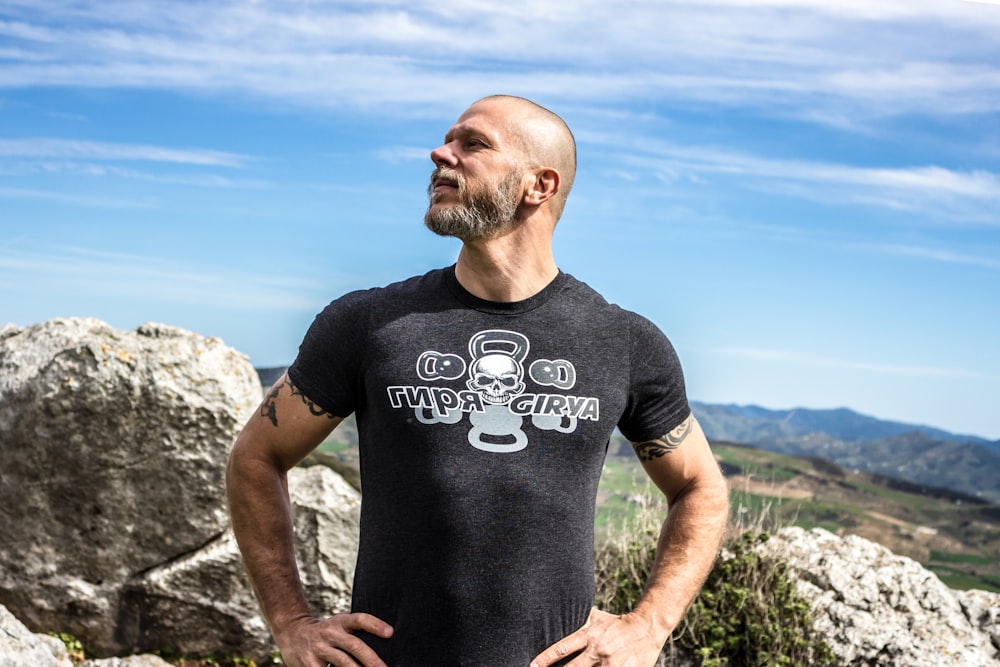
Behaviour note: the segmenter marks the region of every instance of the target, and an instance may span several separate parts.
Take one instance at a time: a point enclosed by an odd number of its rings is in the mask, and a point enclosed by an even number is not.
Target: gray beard
[[[520,200],[520,187],[522,175],[518,173],[509,173],[496,188],[483,187],[475,190],[469,190],[463,177],[458,179],[458,203],[447,209],[433,210],[429,207],[424,219],[425,226],[438,235],[455,237],[465,242],[473,241],[497,237],[517,226],[516,215]],[[433,184],[427,189],[433,203]]]

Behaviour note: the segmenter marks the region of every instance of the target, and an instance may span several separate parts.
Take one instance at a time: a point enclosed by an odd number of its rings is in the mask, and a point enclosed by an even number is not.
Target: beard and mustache
[[[465,242],[494,238],[516,227],[518,223],[517,214],[521,198],[522,174],[516,171],[508,174],[497,185],[468,183],[462,174],[447,167],[439,167],[432,173],[428,191],[430,202],[424,221],[426,227],[438,235],[455,237]],[[448,208],[432,209],[435,201],[434,182],[440,178],[452,182],[456,186],[458,202]]]

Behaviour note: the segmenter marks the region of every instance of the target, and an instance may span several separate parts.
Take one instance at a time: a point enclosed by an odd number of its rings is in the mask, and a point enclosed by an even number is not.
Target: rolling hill
[[[735,525],[757,525],[769,530],[784,526],[821,527],[839,534],[856,534],[886,546],[895,553],[912,558],[937,574],[950,587],[1000,591],[1000,506],[949,489],[909,483],[893,477],[847,469],[818,457],[800,457],[729,442],[711,443],[729,483]],[[649,497],[657,497],[656,491],[645,479],[629,444],[617,438],[609,452],[599,490],[596,527],[599,539],[608,525],[626,520]]]
[[[973,436],[956,435],[937,428],[881,420],[846,409],[822,410],[797,409],[787,410],[771,410],[754,406],[719,405],[693,402],[692,408],[710,440],[736,442],[753,445],[766,450],[803,456],[819,456],[850,469],[889,475],[917,484],[947,488],[994,502],[1000,502],[1000,443]]]

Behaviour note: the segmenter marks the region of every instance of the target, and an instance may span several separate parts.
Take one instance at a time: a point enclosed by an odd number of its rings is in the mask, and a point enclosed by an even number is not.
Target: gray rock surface
[[[159,566],[180,559],[217,539],[228,525],[223,495],[223,467],[234,436],[260,400],[260,385],[250,361],[221,342],[165,325],[147,324],[127,333],[90,318],[64,318],[25,328],[7,326],[0,329],[0,526],[0,601],[30,628],[71,633],[100,654],[112,655],[128,648],[118,635],[119,602],[124,584]]]
[[[81,664],[81,667],[172,667],[172,665],[158,656],[151,654],[145,654],[125,657],[115,657],[102,659],[86,660]]]
[[[816,615],[816,626],[843,665],[929,667],[986,667],[1000,664],[999,644],[995,643],[1000,595],[979,591],[956,592],[948,588],[932,573],[911,559],[894,554],[882,546],[856,536],[839,537],[822,529],[785,528],[759,548],[763,554],[786,559],[795,579],[798,591],[812,603]]]
[[[246,579],[236,544],[231,532],[227,532],[204,548],[181,559],[149,571],[127,587],[128,620],[123,629],[135,647],[166,649],[186,655],[207,655],[220,652],[250,657],[262,662],[276,650]],[[296,556],[308,600],[317,617],[348,611],[357,550],[361,500],[358,492],[333,471],[321,466],[289,471],[289,491],[295,514]]]
[[[73,667],[66,648],[62,641],[52,636],[32,633],[4,606],[0,604],[0,667]]]

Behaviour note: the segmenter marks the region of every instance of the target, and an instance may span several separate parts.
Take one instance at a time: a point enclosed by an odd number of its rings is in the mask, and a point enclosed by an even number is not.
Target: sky
[[[454,262],[459,245],[424,229],[431,150],[470,103],[495,92],[527,97],[562,115],[577,136],[578,177],[554,241],[558,265],[620,305],[650,317],[678,348],[691,400],[783,408],[850,408],[868,415],[1000,440],[1000,0],[746,0],[581,2],[454,0],[292,1],[0,0],[0,322],[27,326],[58,317],[91,316],[126,331],[153,320],[222,339],[260,367],[288,365],[315,313],[346,291],[386,284]]]

